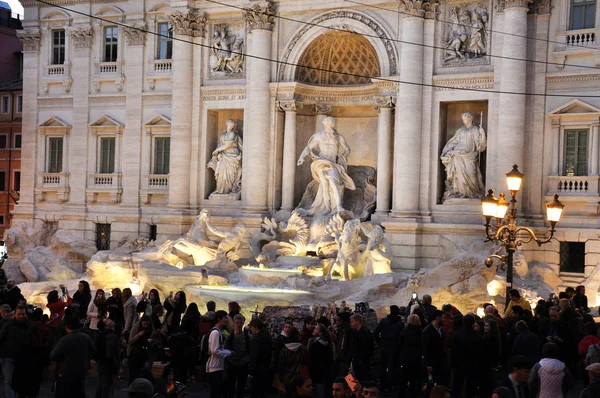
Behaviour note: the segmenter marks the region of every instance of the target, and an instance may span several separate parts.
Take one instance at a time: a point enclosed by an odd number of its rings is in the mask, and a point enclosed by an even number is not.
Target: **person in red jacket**
[[[47,307],[50,311],[50,318],[46,325],[50,327],[54,327],[58,326],[64,315],[65,308],[72,303],[72,298],[68,294],[68,292],[65,288],[65,294],[67,298],[66,302],[62,300],[59,296],[58,291],[54,290],[47,294]]]
[[[582,363],[581,369],[585,369],[586,365],[591,365],[586,363],[586,357],[589,347],[596,344],[600,343],[600,340],[597,336],[597,327],[595,322],[589,322],[584,325],[583,333],[584,331],[584,336],[578,345],[578,352],[580,357],[581,365]],[[586,386],[589,382],[589,377],[587,371],[582,371],[585,384]]]

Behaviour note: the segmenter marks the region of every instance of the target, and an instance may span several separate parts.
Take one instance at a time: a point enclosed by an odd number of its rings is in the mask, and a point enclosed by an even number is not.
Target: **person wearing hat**
[[[585,369],[588,373],[590,381],[590,384],[581,392],[580,398],[591,398],[600,397],[600,363],[595,363],[586,367]]]
[[[128,393],[128,398],[152,398],[154,395],[154,389],[152,383],[148,380],[144,378],[137,378],[132,382],[128,388],[123,391]]]
[[[174,382],[168,386],[167,391],[167,398],[187,398],[187,389],[186,385],[180,382],[176,381]]]

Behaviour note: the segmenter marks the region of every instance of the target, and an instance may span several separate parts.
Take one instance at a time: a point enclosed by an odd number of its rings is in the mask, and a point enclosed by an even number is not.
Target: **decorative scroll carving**
[[[278,108],[280,110],[285,112],[290,111],[294,111],[294,112],[303,108],[303,104],[304,103],[293,100],[281,100],[277,102]]]
[[[438,14],[437,9],[439,6],[439,1],[435,0],[401,0],[405,7],[406,13],[412,16],[429,19],[437,19]]]
[[[251,8],[246,10],[244,15],[245,19],[250,31],[257,29],[258,30],[267,30],[272,31],[274,26],[275,11],[273,6],[270,2],[266,2],[262,4],[254,4]]]
[[[72,27],[69,31],[72,43],[76,49],[89,48],[91,47],[93,39],[93,30],[92,26],[81,26],[77,27]]]
[[[146,32],[145,33],[146,27],[146,22],[136,22],[138,23],[131,24],[129,28],[124,29],[124,33],[126,37],[128,46],[140,46],[145,44]]]
[[[23,44],[23,51],[39,51],[39,47],[41,38],[41,34],[39,29],[29,29],[25,30],[17,31],[17,35]]]
[[[184,35],[194,37],[205,37],[205,31],[207,18],[207,14],[203,12],[202,13],[195,10],[186,10],[184,11],[178,11],[170,16],[170,20],[173,26],[175,35]]]
[[[511,8],[528,8],[529,6],[533,1],[534,0],[499,0],[497,6],[497,8],[498,12],[502,12],[506,9]]]
[[[377,112],[378,111],[383,108],[394,108],[396,99],[394,97],[390,96],[375,96],[374,99],[373,110],[374,108]]]
[[[488,29],[490,13],[488,7],[481,3],[469,3],[453,6],[449,4],[446,6],[445,19],[454,22],[443,27],[443,41],[446,49],[442,54],[442,64],[445,66],[464,66],[485,63],[489,62],[486,56],[490,48],[491,37],[488,33]]]
[[[314,112],[318,115],[326,115],[330,112],[332,108],[331,105],[325,104],[315,104],[314,107]]]

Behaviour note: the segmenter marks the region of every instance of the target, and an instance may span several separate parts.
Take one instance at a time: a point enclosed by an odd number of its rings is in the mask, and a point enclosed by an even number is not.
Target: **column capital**
[[[206,32],[207,14],[201,11],[188,9],[183,11],[177,11],[169,17],[174,29],[174,33],[177,35],[182,35],[194,37],[205,37]]]
[[[273,5],[269,0],[261,4],[256,4],[252,6],[244,12],[244,17],[248,26],[249,31],[258,30],[265,30],[272,31],[274,26],[275,11]]]
[[[17,35],[19,39],[23,44],[23,52],[35,52],[39,51],[39,47],[41,38],[41,34],[39,29],[28,29],[22,30],[17,31]]]
[[[295,100],[280,100],[277,102],[277,106],[280,111],[289,112],[295,112],[303,108],[303,103]]]
[[[534,1],[532,0],[498,0],[497,7],[498,12],[502,12],[508,9],[518,8],[522,8],[528,11],[529,7],[529,3],[530,4]]]
[[[406,12],[405,12],[408,16],[429,19],[437,19],[439,13],[437,10],[440,5],[439,0],[399,0],[405,7]]]
[[[386,96],[380,95],[373,98],[373,103],[374,101],[373,107],[376,111],[380,111],[382,109],[393,109],[395,106],[396,99],[395,98],[391,96]]]
[[[72,41],[75,49],[88,49],[91,47],[93,40],[93,30],[92,26],[78,26],[74,27],[70,27],[68,31]]]
[[[314,112],[318,115],[328,115],[331,110],[331,105],[325,104],[314,104]]]
[[[145,45],[146,34],[145,30],[146,30],[146,22],[137,22],[130,25],[130,27],[124,29],[124,33],[126,37],[128,46],[141,46]]]

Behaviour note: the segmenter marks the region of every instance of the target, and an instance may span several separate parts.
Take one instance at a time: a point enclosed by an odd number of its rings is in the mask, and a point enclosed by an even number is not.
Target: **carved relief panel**
[[[218,21],[212,24],[209,38],[210,40],[210,55],[208,58],[209,65],[208,66],[209,79],[220,79],[245,78],[245,58],[243,55],[246,49],[246,38],[245,23],[241,20],[236,21]]]
[[[449,22],[442,24],[442,32],[441,45],[444,49],[441,53],[441,65],[447,67],[481,65],[489,64],[491,59],[487,56],[491,50],[491,31],[492,1],[482,2],[472,2],[446,1],[443,7],[441,20]]]

